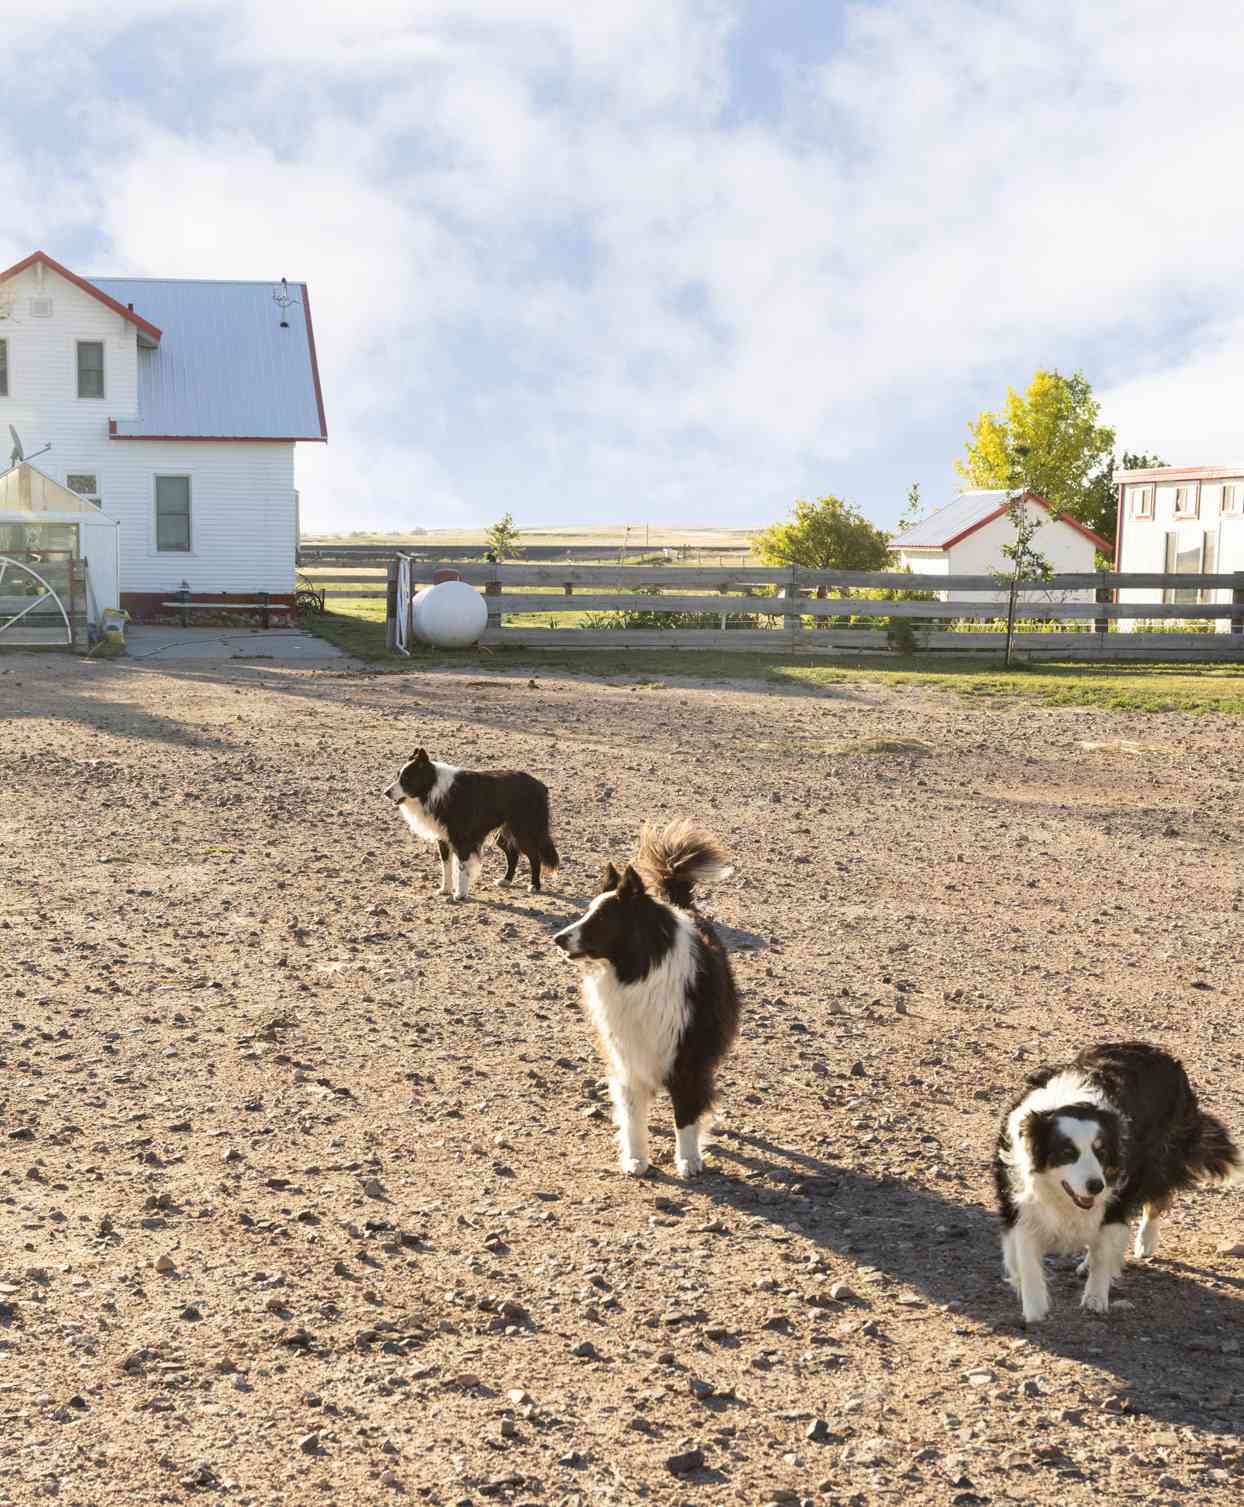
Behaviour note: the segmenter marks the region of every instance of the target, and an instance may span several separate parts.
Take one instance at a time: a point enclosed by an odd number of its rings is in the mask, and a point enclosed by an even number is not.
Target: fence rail
[[[411,597],[443,570],[483,589],[489,612],[483,642],[529,647],[743,649],[815,653],[886,649],[896,626],[908,624],[918,648],[939,651],[1002,651],[1003,634],[976,626],[1007,616],[1009,585],[990,575],[948,575],[812,570],[799,567],[691,567],[498,564],[425,561],[405,556],[390,561],[385,592],[388,643],[398,646],[398,570]],[[1023,657],[1197,659],[1244,659],[1244,572],[1188,575],[1100,572],[1067,574],[1016,583],[1014,612],[1017,621],[1050,623],[1049,631],[1016,631],[1012,650]],[[505,621],[519,614],[557,615],[566,613],[712,615],[716,627],[584,627],[526,626]],[[1225,594],[1224,601],[1119,601],[1118,592],[1135,590],[1160,596],[1170,591]],[[1172,623],[1204,620],[1218,632],[1125,631],[1113,625],[1127,621]],[[946,594],[935,599],[899,600],[855,594],[862,591],[933,592]],[[380,590],[351,589],[343,579],[332,596],[380,596]],[[404,612],[402,647],[409,648],[410,613]],[[1092,626],[1063,632],[1061,623]]]

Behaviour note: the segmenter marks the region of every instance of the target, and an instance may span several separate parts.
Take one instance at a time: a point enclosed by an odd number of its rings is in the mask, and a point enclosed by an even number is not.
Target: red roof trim
[[[1204,466],[1170,467],[1124,470],[1115,473],[1116,480],[1124,484],[1139,482],[1155,482],[1189,480],[1203,480],[1236,479],[1244,477],[1244,462],[1231,466],[1218,465]]]
[[[948,550],[981,528],[1005,514],[1010,505],[1008,501],[939,545],[904,546],[900,540],[894,542],[890,548],[898,550],[909,548],[933,549],[943,551]],[[1033,501],[1050,513],[1055,520],[1067,524],[1090,540],[1098,548],[1104,552],[1110,551],[1111,543],[1066,513],[1055,514],[1045,499],[1031,491],[1026,491],[1020,495],[1023,500]]]
[[[194,443],[283,443],[322,442],[321,438],[313,436],[288,436],[152,434],[118,434],[111,426],[115,426],[116,420],[110,420],[109,439],[124,442],[145,442],[152,441]]]
[[[161,329],[143,318],[97,287],[60,264],[41,250],[36,252],[0,273],[0,284],[39,262],[132,323],[158,343],[162,336]]]
[[[309,299],[309,290],[304,282],[302,289],[310,357],[321,430],[320,439],[327,442],[326,418],[322,394]]]

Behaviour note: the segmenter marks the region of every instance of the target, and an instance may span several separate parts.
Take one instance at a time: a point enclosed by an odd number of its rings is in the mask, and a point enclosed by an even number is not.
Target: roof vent
[[[53,311],[53,302],[51,296],[38,296],[30,298],[30,313],[32,317],[45,318],[51,318]]]

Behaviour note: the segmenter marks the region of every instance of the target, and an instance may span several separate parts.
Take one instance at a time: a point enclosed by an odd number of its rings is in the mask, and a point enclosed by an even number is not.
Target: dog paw
[[[1048,1317],[1050,1305],[1048,1299],[1041,1302],[1024,1305],[1023,1318],[1025,1325],[1030,1325],[1042,1322]]]
[[[624,1174],[629,1176],[642,1177],[648,1172],[650,1164],[647,1160],[634,1157],[624,1157],[621,1161],[621,1169]]]
[[[1087,1311],[1104,1314],[1109,1310],[1109,1298],[1108,1294],[1097,1293],[1086,1290],[1081,1299],[1081,1307]]]
[[[697,1157],[693,1159],[686,1159],[676,1158],[675,1166],[678,1177],[690,1178],[698,1176],[703,1172],[704,1164],[701,1158]]]

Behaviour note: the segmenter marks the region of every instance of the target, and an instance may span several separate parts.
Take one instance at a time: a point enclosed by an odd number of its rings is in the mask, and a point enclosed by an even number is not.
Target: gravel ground
[[[356,671],[25,659],[0,665],[0,818],[6,878],[0,933],[0,1502],[122,1507],[200,1499],[232,1503],[744,1503],[1225,1502],[1244,1486],[1244,1223],[1240,1192],[1203,1192],[1178,1205],[1157,1260],[1128,1270],[1108,1318],[1082,1313],[1070,1263],[1058,1263],[1051,1321],[1027,1334],[1001,1277],[988,1168],[997,1117],[1026,1071],[1099,1038],[1147,1037],[1181,1054],[1206,1104],[1244,1134],[1239,1016],[1240,724],[1216,718],[1056,710],[907,689],[632,684],[506,673],[377,675]],[[625,858],[642,818],[701,818],[736,857],[738,876],[705,895],[705,909],[732,928],[745,1016],[704,1178],[673,1179],[671,1121],[662,1107],[653,1176],[636,1183],[619,1176],[603,1087],[570,966],[548,940],[586,901],[605,857]],[[550,784],[564,870],[542,897],[498,888],[499,854],[469,905],[440,899],[434,850],[412,847],[380,789],[416,743],[456,763],[525,766]]]

